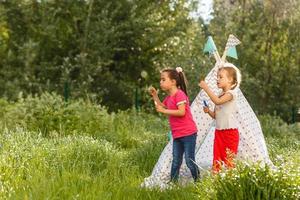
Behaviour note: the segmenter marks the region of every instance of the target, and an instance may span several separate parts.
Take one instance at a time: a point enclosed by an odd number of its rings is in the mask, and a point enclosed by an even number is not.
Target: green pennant
[[[211,54],[216,51],[217,51],[216,45],[215,44],[211,36],[209,36],[204,48],[203,52],[205,53],[208,52]]]
[[[228,50],[226,55],[233,58],[238,59],[237,52],[235,46],[231,47],[228,49]]]

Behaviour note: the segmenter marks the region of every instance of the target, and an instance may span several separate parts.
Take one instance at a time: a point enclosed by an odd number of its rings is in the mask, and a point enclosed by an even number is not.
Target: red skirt
[[[237,153],[239,141],[239,134],[238,129],[231,129],[217,130],[216,128],[215,133],[214,145],[213,160],[213,170],[214,172],[218,172],[224,164],[227,168],[231,168],[235,166],[234,165],[233,160]]]

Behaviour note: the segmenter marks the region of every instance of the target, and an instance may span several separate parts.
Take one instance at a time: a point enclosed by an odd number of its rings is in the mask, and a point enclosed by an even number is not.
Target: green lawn
[[[261,116],[262,127],[267,136],[266,140],[271,158],[278,169],[273,170],[243,163],[239,163],[235,169],[222,173],[217,176],[206,176],[199,184],[182,187],[174,187],[169,190],[147,190],[139,187],[144,177],[149,176],[167,140],[166,132],[168,128],[166,120],[153,115],[131,111],[107,114],[106,109],[90,102],[78,100],[67,104],[57,95],[45,94],[41,97],[33,97],[22,99],[15,103],[10,103],[4,100],[0,100],[0,123],[1,127],[0,138],[0,199],[179,199],[300,199],[300,127],[296,125],[287,125],[279,119],[268,116]]]

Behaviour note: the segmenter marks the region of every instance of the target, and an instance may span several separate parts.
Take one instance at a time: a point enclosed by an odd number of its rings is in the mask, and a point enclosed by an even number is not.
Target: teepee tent
[[[240,89],[237,87],[237,102],[238,110],[235,114],[235,118],[237,121],[240,137],[237,156],[237,159],[252,162],[264,164],[273,165],[269,158],[264,137],[262,131],[260,124],[256,116]],[[193,102],[191,106],[192,113],[198,129],[196,147],[196,162],[200,169],[200,170],[212,168],[213,158],[213,148],[215,124],[215,120],[211,118],[208,114],[204,113],[203,109],[204,101],[208,102],[209,107],[212,109],[214,104],[203,90],[201,90]],[[220,66],[225,62],[226,56],[237,58],[235,46],[241,42],[232,35],[230,35],[225,48],[222,58],[219,55],[216,46],[213,41],[212,37],[209,37],[203,51],[208,52],[214,56],[216,60],[216,64],[206,77],[205,81],[213,92],[216,94],[220,94],[221,90],[217,86],[217,73]],[[142,185],[149,188],[154,187],[158,187],[163,188],[167,187],[170,180],[170,175],[172,160],[172,141],[170,141],[161,153],[160,157],[153,170],[151,175],[145,179]],[[184,161],[180,170],[180,177],[179,181],[184,182],[192,180],[191,174]]]

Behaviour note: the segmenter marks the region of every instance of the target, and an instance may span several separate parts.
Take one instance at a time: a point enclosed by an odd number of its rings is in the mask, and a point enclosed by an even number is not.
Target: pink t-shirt
[[[178,138],[186,136],[191,135],[197,132],[197,128],[192,116],[190,109],[189,102],[189,100],[185,93],[182,90],[178,89],[178,91],[172,96],[168,96],[163,100],[163,104],[167,107],[167,109],[173,110],[177,110],[179,105],[182,103],[185,103],[185,115],[181,117],[173,116],[169,116],[169,123],[171,128],[173,139]]]

